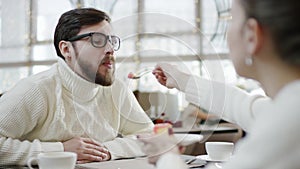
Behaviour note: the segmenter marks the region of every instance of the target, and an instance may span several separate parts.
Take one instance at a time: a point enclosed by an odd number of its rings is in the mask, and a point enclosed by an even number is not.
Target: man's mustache
[[[100,64],[103,64],[109,62],[115,63],[115,57],[112,55],[108,55],[106,56],[102,59]]]

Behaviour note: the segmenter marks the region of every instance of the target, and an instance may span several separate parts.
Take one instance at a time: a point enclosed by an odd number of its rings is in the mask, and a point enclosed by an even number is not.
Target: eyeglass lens
[[[100,47],[104,47],[106,44],[108,40],[116,51],[117,50],[119,49],[119,44],[120,46],[119,42],[120,42],[118,37],[116,36],[107,36],[102,34],[98,34],[96,33],[92,35],[92,42],[95,46]]]

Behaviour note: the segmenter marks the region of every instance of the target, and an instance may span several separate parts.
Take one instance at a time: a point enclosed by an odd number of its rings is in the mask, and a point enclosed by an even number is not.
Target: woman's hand
[[[144,143],[143,150],[146,154],[147,154],[149,163],[154,164],[155,164],[160,157],[160,156],[169,152],[180,154],[179,149],[177,144],[178,142],[174,136],[175,135],[169,135],[168,131],[157,134],[148,134],[138,135],[138,139],[142,142]]]
[[[184,91],[187,83],[189,79],[189,75],[181,71],[174,65],[167,63],[158,63],[152,73],[154,74],[159,83],[167,87],[168,88],[176,88],[179,90]]]

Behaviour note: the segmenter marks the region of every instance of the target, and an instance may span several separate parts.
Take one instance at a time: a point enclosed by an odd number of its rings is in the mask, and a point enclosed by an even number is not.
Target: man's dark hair
[[[56,51],[57,55],[63,59],[65,59],[64,58],[61,53],[59,47],[59,42],[62,40],[67,40],[72,37],[77,35],[80,31],[83,26],[92,25],[98,24],[104,20],[110,22],[110,18],[106,13],[93,8],[77,8],[79,9],[74,9],[69,11],[62,14],[57,25],[55,29],[54,40],[54,44]]]

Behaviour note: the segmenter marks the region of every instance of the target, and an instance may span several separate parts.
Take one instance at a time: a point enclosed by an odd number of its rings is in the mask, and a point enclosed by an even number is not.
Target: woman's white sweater
[[[247,136],[238,142],[235,146],[235,151],[233,157],[226,163],[222,165],[222,169],[281,169],[285,168],[294,169],[299,168],[300,164],[299,155],[300,157],[300,136],[299,132],[300,126],[300,106],[299,102],[300,94],[300,80],[287,84],[277,95],[273,100],[266,97],[255,95],[250,95],[238,88],[224,85],[223,83],[214,82],[196,77],[194,77],[189,80],[185,91],[187,100],[212,112],[220,115],[225,119],[231,122],[239,124],[247,133]],[[169,168],[176,169],[182,168],[183,161],[177,160],[173,157],[167,155],[160,160],[173,161],[168,166]],[[165,169],[166,164],[162,162],[158,162],[157,168]],[[212,165],[205,167],[211,169],[218,168],[217,166]]]

